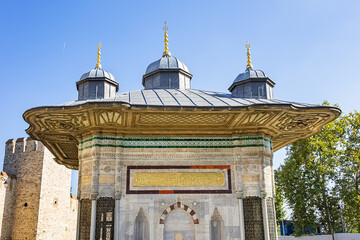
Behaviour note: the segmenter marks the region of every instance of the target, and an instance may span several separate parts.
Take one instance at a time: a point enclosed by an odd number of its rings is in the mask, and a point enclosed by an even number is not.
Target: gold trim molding
[[[168,172],[134,172],[133,175],[133,187],[160,187],[167,186],[165,187],[184,186],[225,186],[225,176],[223,172],[176,172],[172,173]]]

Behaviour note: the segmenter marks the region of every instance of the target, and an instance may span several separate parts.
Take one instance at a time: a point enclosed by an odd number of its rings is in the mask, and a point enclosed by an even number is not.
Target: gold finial
[[[168,50],[168,37],[167,32],[168,28],[166,24],[168,23],[165,20],[165,26],[163,28],[164,32],[165,31],[164,35],[165,51],[163,52],[163,56],[171,56],[171,54]]]
[[[249,42],[247,41],[246,45],[245,46],[247,49],[247,67],[245,68],[250,68],[252,69],[253,67],[251,63],[251,59],[250,46]]]
[[[97,46],[98,50],[97,55],[97,61],[96,68],[97,68],[101,69],[102,67],[100,63],[101,62],[100,58],[101,60],[101,47],[102,49],[101,41],[99,41],[99,44]]]

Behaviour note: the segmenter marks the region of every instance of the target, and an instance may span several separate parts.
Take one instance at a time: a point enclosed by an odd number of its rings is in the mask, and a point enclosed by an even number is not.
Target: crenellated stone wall
[[[58,164],[53,160],[54,156],[40,143],[31,139],[20,138],[16,140],[11,139],[6,142],[4,164],[4,173],[8,176],[0,188],[0,210],[1,230],[0,239],[61,239],[75,239],[76,233],[77,209],[77,199],[70,196],[70,192],[71,170],[67,169],[63,166]]]

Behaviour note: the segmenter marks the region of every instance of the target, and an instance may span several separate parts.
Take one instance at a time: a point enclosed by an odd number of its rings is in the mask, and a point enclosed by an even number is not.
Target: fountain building
[[[104,70],[100,63],[101,44],[98,45],[98,60],[95,68],[84,74],[77,83],[78,100],[56,106],[35,107],[24,112],[24,118],[31,126],[26,130],[32,138],[43,142],[55,157],[55,162],[79,171],[78,191],[79,211],[77,240],[107,239],[165,240],[172,239],[210,239],[277,240],[276,220],[274,202],[273,152],[299,139],[306,138],[320,131],[322,127],[339,116],[340,110],[335,107],[290,102],[274,99],[273,90],[275,83],[262,71],[253,69],[250,57],[250,45],[246,43],[248,60],[245,72],[239,74],[229,88],[229,93],[191,89],[192,74],[185,64],[170,53],[168,49],[168,29],[165,24],[165,50],[161,58],[148,66],[142,80],[145,89],[116,94],[120,87],[112,74]]]

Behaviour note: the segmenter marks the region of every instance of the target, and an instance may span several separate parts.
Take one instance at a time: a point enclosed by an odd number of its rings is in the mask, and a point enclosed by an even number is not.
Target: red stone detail
[[[191,209],[191,212],[189,214],[192,216],[194,224],[199,224],[199,220],[197,219],[193,219],[197,216],[194,215],[196,214],[194,210],[187,206],[188,205],[183,204],[183,208],[182,208],[185,212],[186,211],[189,209]],[[167,212],[166,208],[163,212],[162,216],[166,216],[167,214],[175,209],[176,205],[177,205],[178,208],[181,208],[181,203],[182,202],[178,202],[170,206],[169,205],[170,209],[170,210],[171,211]],[[165,219],[160,219],[160,224],[164,224]]]
[[[196,165],[194,166],[189,167],[192,169],[230,169],[230,165]]]
[[[175,192],[172,190],[159,190],[159,194],[172,194]]]

